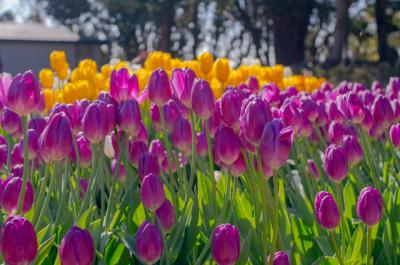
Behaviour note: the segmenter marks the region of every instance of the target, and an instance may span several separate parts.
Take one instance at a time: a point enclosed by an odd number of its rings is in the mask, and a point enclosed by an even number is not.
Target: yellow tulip
[[[45,101],[45,107],[46,109],[50,109],[54,104],[55,103],[53,91],[52,89],[45,88],[47,89],[43,89],[42,91]]]
[[[53,72],[51,69],[47,68],[43,68],[39,73],[39,78],[40,82],[44,88],[52,88],[54,80],[53,73]]]
[[[219,58],[215,63],[215,71],[217,79],[223,83],[228,80],[230,72],[230,69],[229,60],[228,60],[224,58]]]
[[[209,52],[204,52],[197,57],[197,60],[200,62],[201,70],[205,75],[208,75],[211,71],[213,66],[214,60],[213,55]]]
[[[67,64],[66,56],[64,51],[56,50],[50,54],[50,64],[53,70],[58,71],[59,71],[65,67],[65,64]]]
[[[105,78],[109,78],[113,69],[112,68],[109,64],[106,64],[101,67],[101,72]]]
[[[57,71],[58,77],[61,79],[59,80],[63,80],[63,81],[67,79],[68,78],[69,70],[69,66],[67,63],[61,70]]]

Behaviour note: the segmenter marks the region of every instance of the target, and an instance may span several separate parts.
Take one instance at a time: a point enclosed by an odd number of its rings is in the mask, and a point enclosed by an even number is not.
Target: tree
[[[396,61],[397,55],[395,51],[388,46],[388,40],[387,42],[388,33],[387,31],[388,27],[386,11],[387,5],[387,0],[376,0],[375,5],[375,13],[377,28],[378,50],[379,55],[379,59],[381,62],[385,61],[392,62]]]
[[[334,36],[334,44],[333,44],[329,60],[330,65],[336,65],[340,63],[342,59],[343,49],[347,40],[349,29],[349,20],[348,11],[350,3],[350,0],[336,0],[336,22]]]

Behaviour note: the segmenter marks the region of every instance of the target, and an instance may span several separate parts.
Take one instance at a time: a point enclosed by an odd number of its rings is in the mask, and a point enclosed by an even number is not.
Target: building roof
[[[6,22],[4,23],[0,23],[0,41],[24,41],[53,42],[80,42],[101,43],[105,43],[99,40],[91,39],[84,39],[80,38],[79,34],[73,32],[64,26],[50,27],[43,24],[34,23],[24,24],[19,24]]]

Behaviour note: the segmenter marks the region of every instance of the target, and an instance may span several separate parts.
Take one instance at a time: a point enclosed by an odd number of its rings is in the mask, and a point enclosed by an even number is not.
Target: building
[[[101,51],[101,46],[107,42],[91,39],[83,39],[77,34],[64,27],[48,27],[42,24],[37,24],[33,23],[29,24],[0,23],[0,72],[7,72],[14,74],[31,69],[36,73],[45,67],[50,67],[49,54],[54,50],[64,50],[71,68],[76,66],[81,59],[89,58],[93,59],[99,64],[104,63],[104,57]]]

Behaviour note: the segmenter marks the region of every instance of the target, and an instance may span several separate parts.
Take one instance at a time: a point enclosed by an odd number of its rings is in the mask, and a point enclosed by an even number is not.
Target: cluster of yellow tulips
[[[109,78],[112,70],[124,67],[128,69],[131,73],[135,73],[138,78],[140,90],[144,89],[148,82],[151,72],[161,66],[170,75],[173,69],[177,67],[181,68],[188,67],[195,71],[197,76],[208,81],[212,88],[217,99],[221,96],[225,87],[229,85],[236,86],[246,82],[250,76],[257,77],[260,85],[272,82],[276,83],[280,88],[285,88],[289,86],[296,86],[298,90],[311,91],[319,87],[326,79],[313,76],[296,75],[284,76],[284,66],[280,65],[271,66],[251,65],[240,65],[237,69],[232,68],[228,59],[224,58],[219,58],[215,59],[211,53],[207,52],[202,53],[194,60],[182,60],[178,58],[172,58],[171,54],[158,51],[150,53],[144,63],[143,67],[133,67],[128,61],[119,61],[116,65],[105,64],[98,69],[96,62],[90,59],[81,60],[75,69],[70,69],[66,56],[65,51],[53,51],[50,55],[50,64],[51,68],[43,68],[38,75],[43,88],[47,110],[57,102],[64,103],[72,103],[77,99],[81,99],[85,98],[91,100],[96,98],[100,91],[109,91]]]

